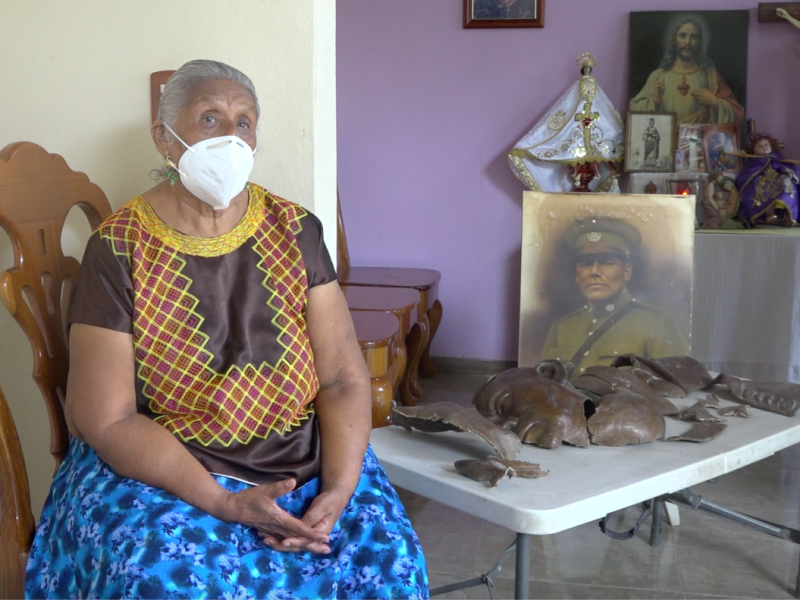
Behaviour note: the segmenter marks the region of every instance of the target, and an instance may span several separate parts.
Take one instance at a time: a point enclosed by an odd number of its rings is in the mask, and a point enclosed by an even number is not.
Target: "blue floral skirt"
[[[224,522],[192,507],[170,493],[118,475],[86,444],[75,439],[53,482],[28,561],[25,591],[28,598],[342,598],[424,598],[429,596],[424,554],[402,505],[370,447],[366,454],[358,487],[331,534],[329,555],[279,552],[265,546],[253,528]],[[318,477],[276,501],[284,510],[300,518],[320,491]],[[214,476],[218,483],[233,493],[251,485],[228,477]]]

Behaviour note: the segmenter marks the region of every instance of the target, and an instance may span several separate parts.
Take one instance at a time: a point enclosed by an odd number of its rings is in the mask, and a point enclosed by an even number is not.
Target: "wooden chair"
[[[427,317],[422,321],[417,321],[420,296],[418,291],[411,289],[353,286],[341,285],[351,313],[357,311],[372,311],[385,312],[393,315],[398,319],[399,325],[398,335],[404,342],[407,352],[407,362],[402,370],[403,374],[400,383],[399,391],[402,404],[406,406],[415,406],[419,400],[422,392],[417,375],[426,337]]]
[[[357,267],[351,266],[340,202],[337,201],[337,233],[338,251],[337,255],[338,279],[341,285],[394,288],[407,288],[419,290],[420,302],[418,306],[418,321],[427,321],[428,328],[422,354],[420,360],[420,369],[424,377],[431,377],[436,373],[429,356],[431,343],[442,319],[442,305],[438,298],[438,291],[441,275],[437,270],[394,267]]]
[[[35,525],[31,507],[29,485],[20,440],[10,410],[1,389],[0,392],[0,598],[22,598],[24,594],[24,575],[29,551],[33,541]]]
[[[94,230],[112,211],[104,193],[82,173],[72,171],[61,156],[48,153],[38,145],[28,142],[11,143],[0,151],[0,226],[9,235],[14,251],[14,266],[0,275],[0,299],[28,336],[34,354],[33,377],[43,395],[48,411],[51,436],[50,451],[58,468],[68,448],[69,439],[62,406],[65,395],[69,359],[66,332],[66,317],[70,294],[78,273],[79,263],[75,258],[63,256],[61,245],[61,235],[65,219],[73,206],[80,206]],[[0,515],[0,549],[0,580],[4,597],[22,597],[24,569],[34,532],[26,470],[12,418],[3,398],[0,408],[0,479],[2,483],[2,511]]]

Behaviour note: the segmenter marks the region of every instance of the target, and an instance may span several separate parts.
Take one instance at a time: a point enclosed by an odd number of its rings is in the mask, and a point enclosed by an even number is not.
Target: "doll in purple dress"
[[[757,134],[751,138],[751,152],[743,155],[747,160],[736,181],[736,185],[741,195],[740,216],[746,227],[753,227],[758,223],[763,223],[790,227],[798,223],[798,186],[800,182],[800,172],[794,161],[784,160],[778,150],[779,142],[767,134]]]

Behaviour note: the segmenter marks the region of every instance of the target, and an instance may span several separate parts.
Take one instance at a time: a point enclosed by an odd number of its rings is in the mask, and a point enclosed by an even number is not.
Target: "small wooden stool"
[[[372,401],[372,420],[373,428],[380,427],[390,424],[391,403],[403,373],[401,369],[406,364],[406,352],[405,345],[399,334],[399,321],[392,313],[374,311],[350,311],[360,346],[371,377]]]
[[[344,285],[342,289],[351,311],[376,311],[394,314],[399,322],[399,336],[405,343],[407,351],[407,363],[404,367],[399,389],[402,404],[406,406],[415,406],[423,394],[418,377],[419,365],[427,339],[428,324],[426,315],[419,317],[417,308],[420,302],[420,293],[413,289],[349,286]]]

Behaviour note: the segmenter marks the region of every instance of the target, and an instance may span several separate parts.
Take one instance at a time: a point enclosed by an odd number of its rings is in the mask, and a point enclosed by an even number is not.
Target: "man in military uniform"
[[[641,234],[634,226],[624,220],[607,217],[594,217],[573,222],[564,237],[575,257],[575,279],[587,303],[584,307],[562,318],[552,325],[544,345],[542,358],[573,362],[576,368],[573,376],[579,376],[588,366],[607,365],[617,356],[627,354],[653,358],[688,354],[687,345],[674,319],[663,311],[633,298],[626,286],[632,275],[631,253],[641,244]]]

